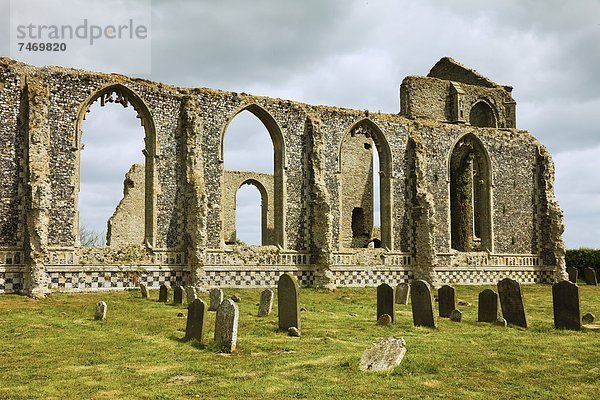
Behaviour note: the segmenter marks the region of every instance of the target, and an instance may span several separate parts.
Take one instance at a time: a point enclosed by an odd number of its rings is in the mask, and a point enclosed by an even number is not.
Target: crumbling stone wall
[[[144,243],[145,235],[145,166],[142,164],[134,164],[125,175],[123,196],[112,215],[108,220],[107,233],[107,246],[120,247],[130,245],[139,245]]]
[[[382,114],[202,88],[180,88],[114,74],[103,74],[57,67],[37,68],[4,58],[0,60],[0,142],[4,148],[0,170],[0,291],[22,286],[29,294],[42,295],[50,288],[92,289],[100,277],[117,289],[141,281],[155,285],[163,280],[186,281],[199,287],[213,284],[268,285],[283,271],[295,273],[304,284],[332,288],[336,285],[374,285],[383,281],[398,282],[420,277],[433,282],[477,283],[492,276],[526,277],[531,282],[564,277],[564,245],[562,241],[562,214],[553,194],[553,166],[549,155],[530,133],[515,128],[515,104],[508,87],[499,85],[449,59],[442,59],[427,77],[407,77],[402,84],[400,114]],[[134,106],[145,130],[145,164],[133,172],[145,184],[144,215],[134,216],[144,229],[131,234],[143,241],[118,248],[82,248],[78,240],[78,213],[80,125],[91,103],[97,100],[108,107]],[[243,109],[252,112],[265,124],[274,145],[274,172],[267,186],[272,188],[269,208],[270,246],[249,248],[224,244],[232,209],[224,201],[232,187],[223,168],[223,136],[230,121]],[[482,146],[489,166],[489,218],[492,242],[488,251],[461,252],[451,248],[449,162],[455,145],[468,134]],[[348,248],[348,204],[359,198],[372,205],[373,196],[380,196],[382,249]],[[497,127],[470,126],[469,111],[481,101],[492,110]],[[344,142],[362,140],[361,156],[352,156],[354,175],[344,173],[345,156]],[[372,151],[379,152],[381,193],[372,193]],[[127,194],[112,223],[127,209]],[[371,150],[363,148],[370,139]]]

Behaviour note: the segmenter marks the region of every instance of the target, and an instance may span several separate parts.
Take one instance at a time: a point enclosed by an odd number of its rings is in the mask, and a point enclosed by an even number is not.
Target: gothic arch
[[[497,128],[498,124],[498,114],[493,104],[485,99],[479,99],[472,105],[469,114],[469,122],[472,126],[485,127]]]
[[[492,192],[493,184],[491,159],[481,140],[471,133],[459,138],[454,144],[448,158],[449,225],[452,249],[465,252],[476,251],[493,251],[493,229]]]
[[[239,185],[238,190],[245,185],[251,185],[255,187],[259,191],[261,200],[261,241],[262,245],[269,245],[269,233],[268,231],[269,227],[269,213],[273,211],[269,209],[269,197],[268,192],[264,185],[259,181],[255,179],[246,179]],[[237,198],[237,190],[235,193],[236,199],[234,199],[234,204],[236,204]],[[236,207],[236,213],[237,211],[237,205]]]
[[[80,153],[82,149],[81,137],[82,133],[81,127],[91,106],[95,101],[100,100],[102,107],[107,103],[118,103],[125,107],[132,106],[135,110],[145,133],[144,141],[145,169],[145,244],[150,248],[154,247],[156,230],[156,197],[155,193],[156,157],[159,152],[156,135],[156,131],[152,115],[148,107],[138,94],[126,86],[117,83],[107,85],[97,90],[82,103],[78,111],[73,140],[73,149],[76,153],[76,170],[74,176],[74,183],[77,187],[74,198],[76,213],[75,222],[73,228],[77,246],[79,246],[79,216],[78,197],[80,177]]]
[[[388,142],[380,128],[371,120],[367,118],[362,118],[354,123],[342,136],[338,148],[338,174],[342,173],[342,158],[343,145],[346,138],[351,135],[362,134],[372,139],[379,156],[380,186],[380,194],[381,238],[381,246],[390,250],[393,250],[393,200],[392,191],[393,185],[392,154]],[[340,202],[339,209],[342,210],[342,197],[340,194]],[[338,185],[341,185],[341,179],[338,179]],[[343,193],[340,189],[339,193]]]
[[[274,243],[286,249],[285,225],[285,171],[286,167],[285,142],[282,132],[279,125],[267,110],[256,104],[252,103],[238,108],[227,120],[220,133],[220,150],[219,159],[221,163],[221,171],[223,176],[224,150],[224,138],[228,127],[231,122],[237,115],[243,111],[249,111],[261,121],[269,133],[273,144],[274,154],[274,166],[273,170],[274,174],[274,219],[275,223],[274,230]]]

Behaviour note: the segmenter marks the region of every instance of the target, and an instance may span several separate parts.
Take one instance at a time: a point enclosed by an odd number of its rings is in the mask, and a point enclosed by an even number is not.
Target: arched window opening
[[[243,185],[238,189],[236,197],[236,207],[235,212],[236,230],[234,234],[234,240],[232,244],[245,245],[262,245],[262,228],[263,224],[262,211],[264,205],[262,202],[261,195],[257,187],[249,183]]]
[[[145,183],[146,177],[144,149],[145,129],[141,126],[138,113],[131,104],[126,94],[118,89],[105,91],[92,103],[87,111],[89,115],[81,122],[78,143],[80,149],[79,156],[79,192],[77,197],[79,214],[78,240],[81,246],[100,246],[107,245],[115,247],[133,244],[143,244],[146,236],[146,192]],[[110,103],[115,103],[111,106],[103,107]],[[116,107],[117,102],[124,107]]]
[[[492,250],[490,183],[490,165],[485,150],[479,141],[472,135],[467,135],[458,142],[454,148],[450,161],[450,209],[451,231],[451,245],[453,249],[466,252]]]
[[[470,115],[470,123],[472,126],[485,127],[497,127],[496,117],[492,108],[487,102],[483,101],[479,101],[471,108]]]
[[[250,245],[272,245],[277,243],[277,235],[275,231],[276,207],[282,206],[275,204],[277,192],[282,190],[281,182],[282,178],[281,155],[278,155],[270,132],[265,123],[250,111],[244,110],[235,116],[228,126],[223,139],[223,149],[224,169],[222,182],[223,204],[222,214],[223,218],[223,236],[226,244]],[[245,182],[255,187],[260,195],[260,211],[256,213],[256,190],[246,187]],[[259,224],[254,219],[255,215],[259,215]],[[254,195],[248,195],[250,189]]]
[[[392,248],[391,231],[391,174],[389,149],[383,135],[371,122],[366,121],[356,125],[342,140],[339,156],[340,160],[341,209],[340,224],[340,242],[342,247],[349,248],[362,248],[373,247],[375,238],[380,247]]]

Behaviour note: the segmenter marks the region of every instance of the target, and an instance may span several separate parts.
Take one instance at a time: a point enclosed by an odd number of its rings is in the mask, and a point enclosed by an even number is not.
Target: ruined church
[[[0,201],[0,292],[20,292],[39,298],[53,290],[82,291],[132,288],[142,283],[154,288],[164,283],[202,287],[274,287],[280,274],[290,272],[305,287],[375,286],[424,279],[433,284],[492,284],[507,276],[524,283],[550,283],[565,277],[562,213],[554,196],[554,167],[549,152],[534,136],[516,126],[516,105],[509,86],[500,85],[447,57],[436,63],[427,76],[407,76],[400,86],[399,113],[393,114],[305,104],[294,101],[204,88],[183,88],[115,74],[97,73],[59,67],[37,67],[0,57],[0,137],[2,149]],[[108,223],[108,245],[88,247],[81,244],[78,201],[80,186],[81,125],[92,103],[108,107],[134,107],[145,133],[144,163],[133,165],[125,177],[123,198]],[[223,170],[223,140],[229,122],[243,110],[254,114],[268,130],[273,146],[273,174]],[[262,246],[246,246],[236,241],[235,200],[237,190],[246,183],[257,187],[261,197]],[[373,210],[377,198],[380,210],[380,223],[376,226]]]

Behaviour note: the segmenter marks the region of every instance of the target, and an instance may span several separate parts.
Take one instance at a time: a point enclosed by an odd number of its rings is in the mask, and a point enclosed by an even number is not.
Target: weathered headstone
[[[377,320],[384,314],[388,314],[391,318],[393,323],[395,319],[395,301],[394,288],[387,284],[383,283],[377,287]]]
[[[581,330],[581,322],[579,302],[579,290],[577,284],[564,280],[557,283],[553,284],[552,289],[553,300],[554,322],[555,328],[560,329]]]
[[[461,322],[462,318],[462,313],[460,310],[456,309],[452,310],[449,316],[450,320],[456,322]]]
[[[239,312],[237,305],[230,299],[226,299],[218,306],[216,313],[214,338],[215,342],[221,343],[223,345],[222,350],[229,353],[236,351],[237,341],[237,335]]]
[[[201,342],[202,340],[203,329],[206,318],[207,308],[205,303],[200,299],[195,299],[188,305],[188,313],[186,327],[186,332],[184,340],[189,340],[196,339]]]
[[[582,318],[582,322],[586,324],[592,324],[595,320],[595,315],[591,313],[587,312],[589,313],[584,314]]]
[[[161,302],[165,302],[165,304],[168,300],[169,294],[169,288],[164,284],[162,284],[159,289],[159,297],[158,301]]]
[[[406,352],[406,345],[404,339],[402,338],[389,337],[380,339],[369,348],[363,352],[360,360],[359,367],[360,371],[381,371],[390,370],[400,364]]]
[[[279,278],[277,290],[278,306],[278,315],[279,329],[287,331],[291,327],[297,327],[300,331],[300,318],[299,295],[299,287],[296,278],[289,273],[285,273]]]
[[[452,286],[444,285],[438,289],[438,300],[439,316],[447,318],[450,317],[450,313],[456,308],[455,295],[455,290]]]
[[[422,280],[417,280],[412,283],[410,291],[411,293],[411,300],[413,319],[414,326],[419,326],[436,327],[436,321],[434,313],[432,296],[429,284]]]
[[[497,293],[490,289],[486,289],[479,293],[478,300],[478,322],[490,322],[492,323],[496,321],[498,317],[498,297]]]
[[[526,317],[520,285],[518,281],[508,278],[504,278],[497,284],[503,318],[510,324],[520,326],[527,329],[527,324]]]
[[[195,287],[193,286],[186,286],[185,288],[187,303],[188,305],[192,304],[193,301],[197,299],[197,292]]]
[[[106,302],[102,301],[101,301],[96,304],[96,307],[94,319],[97,320],[105,320],[106,318],[107,310],[107,306]]]
[[[218,308],[223,301],[223,293],[222,289],[218,288],[214,288],[210,290],[209,297],[210,301],[209,306],[209,311],[217,311]]]
[[[176,286],[173,290],[173,303],[176,304],[183,304],[183,288],[180,286]]]
[[[384,326],[388,326],[392,324],[392,319],[390,315],[388,314],[382,314],[378,319],[376,323],[377,325]]]
[[[266,289],[261,292],[258,313],[258,317],[264,317],[269,315],[271,311],[272,307],[273,299],[273,291],[270,289]]]
[[[596,286],[597,284],[597,278],[596,273],[594,269],[590,267],[588,267],[584,269],[584,279],[586,283],[587,284]]]
[[[578,275],[578,269],[574,267],[570,266],[572,267],[568,267],[566,270],[568,274],[569,280],[570,281],[573,283],[577,283]]]
[[[146,284],[142,283],[140,283],[140,291],[142,298],[148,298],[148,292]]]
[[[398,304],[407,305],[410,293],[410,285],[407,283],[401,283],[397,285],[396,290],[396,304]]]

